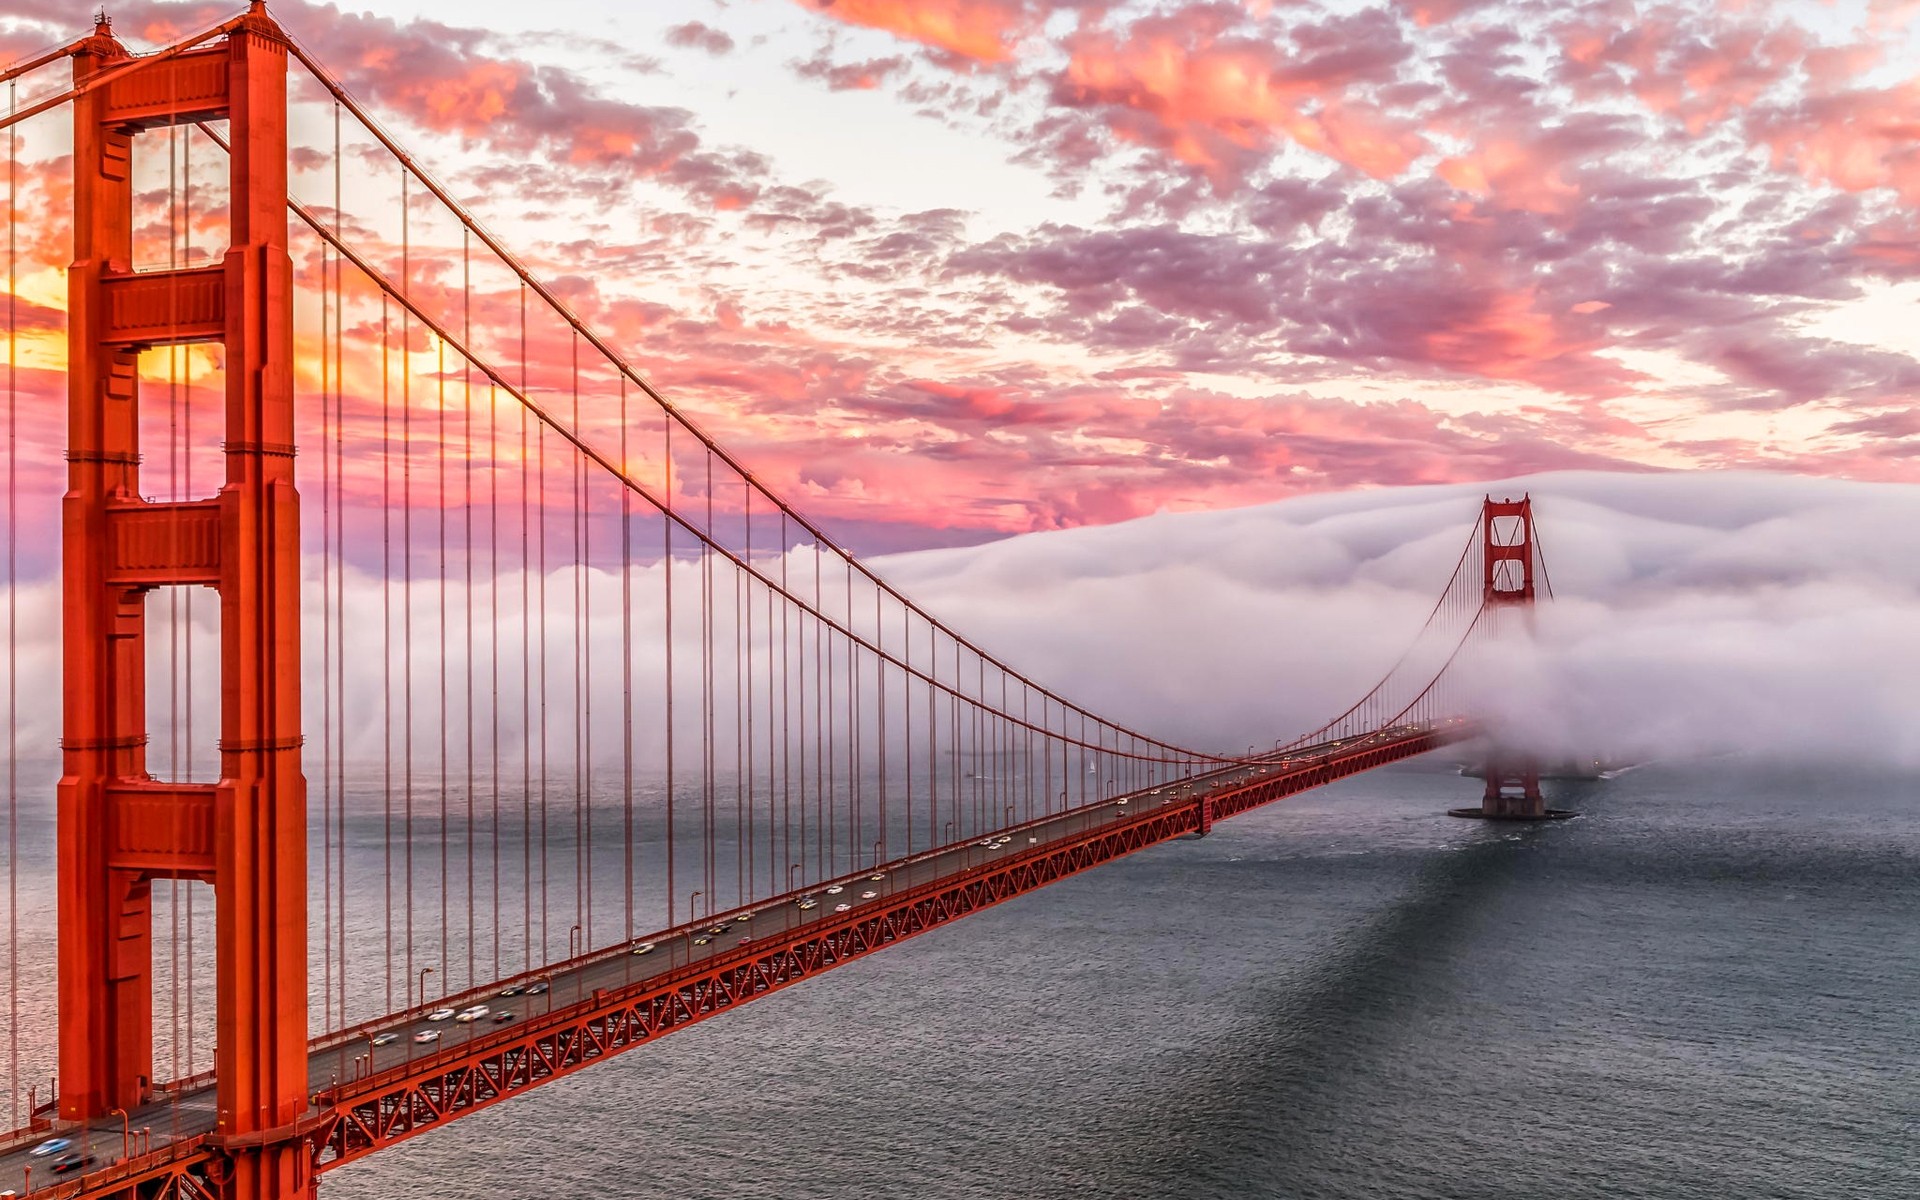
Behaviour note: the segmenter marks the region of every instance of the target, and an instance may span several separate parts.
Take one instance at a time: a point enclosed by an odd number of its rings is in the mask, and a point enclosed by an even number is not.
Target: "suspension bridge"
[[[0,1138],[0,1187],[35,1196],[286,1200],[313,1195],[322,1174],[634,1047],[1047,884],[1329,782],[1483,735],[1471,665],[1525,623],[1548,586],[1529,499],[1489,499],[1463,528],[1464,549],[1401,660],[1343,714],[1266,752],[1194,749],[1119,724],[1033,680],[919,606],[845,550],[665,398],[589,319],[431,174],[258,2],[239,16],[153,52],[131,53],[108,24],[7,69],[6,537],[9,1072],[13,1132]],[[1531,760],[1491,754],[1482,814],[1546,816]],[[58,730],[22,669],[43,642],[58,668]],[[55,918],[43,938],[21,921],[45,860]],[[42,830],[21,796],[44,786],[57,816]]]

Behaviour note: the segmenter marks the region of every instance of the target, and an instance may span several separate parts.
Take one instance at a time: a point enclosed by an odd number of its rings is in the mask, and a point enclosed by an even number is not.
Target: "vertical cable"
[[[499,465],[497,408],[498,388],[490,383],[488,387],[488,467],[489,607],[490,735],[489,739],[491,811],[490,828],[491,852],[490,889],[492,900],[489,906],[492,924],[492,978],[503,978],[501,952],[500,827],[501,773],[500,736],[500,670],[501,636],[499,613],[500,585],[499,558]]]
[[[333,1030],[333,929],[334,925],[333,834],[333,674],[332,667],[334,626],[324,608],[333,591],[333,507],[336,499],[331,457],[326,452],[330,412],[330,389],[336,365],[331,358],[332,297],[325,287],[336,251],[323,241],[320,265],[320,389],[322,400],[319,426],[321,445],[321,589],[323,601],[321,673],[322,679],[321,746],[323,925],[322,1029]],[[170,151],[174,127],[169,128]]]
[[[449,700],[447,658],[447,566],[446,555],[447,509],[446,477],[447,447],[445,341],[436,337],[436,428],[433,452],[436,467],[435,504],[437,519],[437,545],[438,665],[439,685],[438,708],[440,783],[439,787],[440,897],[440,973],[443,986],[451,988],[449,908],[450,904],[449,819],[448,793],[450,786]]]
[[[393,838],[393,642],[391,549],[392,541],[391,331],[388,298],[381,292],[381,381],[382,565],[381,581],[383,616],[382,628],[383,732],[383,877],[386,1011],[394,1011]],[[408,1003],[411,1007],[411,984],[408,980]]]
[[[462,354],[463,441],[461,459],[463,466],[463,524],[462,553],[465,579],[463,593],[465,616],[464,708],[466,824],[464,838],[465,849],[467,978],[470,984],[476,981],[477,931],[475,872],[476,828],[475,698],[474,561],[477,552],[474,543],[473,469],[474,452],[471,359]],[[472,346],[470,233],[463,228],[461,313],[463,346]]]
[[[411,307],[403,302],[401,317],[401,434],[402,444],[401,519],[402,541],[402,714],[404,832],[402,841],[405,870],[405,980],[410,988],[414,981],[414,805],[413,720],[412,490],[411,486],[414,451],[411,435]],[[410,295],[410,173],[403,170],[401,177],[401,293]],[[425,1000],[424,980],[420,1000]]]
[[[339,744],[336,760],[338,805],[336,812],[337,833],[338,929],[340,967],[337,1010],[344,1025],[347,1019],[348,959],[347,932],[349,926],[346,863],[346,807],[345,656],[344,647],[335,657],[335,694],[339,712],[338,732]],[[345,636],[345,510],[344,471],[345,467],[343,319],[337,319],[333,328],[336,370],[334,404],[334,478],[343,491],[336,509],[334,543],[343,558],[335,578],[333,625]],[[341,136],[341,106],[337,100],[333,107],[334,164],[334,233],[340,237],[342,200]],[[334,256],[333,286],[337,312],[344,318],[343,256]]]
[[[168,880],[169,914],[169,995],[171,1046],[170,1067],[175,1078],[181,1078],[182,1026],[180,955],[183,882],[190,890],[191,883],[173,877]],[[179,715],[181,711],[180,638],[180,588],[168,588],[169,676],[169,775],[182,779]],[[179,381],[182,347],[168,345],[169,487],[181,494],[180,434],[180,396]],[[169,271],[179,268],[179,206],[178,152],[180,131],[176,125],[168,128],[168,171]],[[177,292],[169,287],[169,318],[177,317]]]
[[[186,1071],[190,1075],[196,1072],[195,922],[194,917],[196,887],[191,882],[185,885],[186,973]],[[181,259],[184,264],[192,262],[192,192],[191,131],[183,133],[180,140],[181,160]],[[186,640],[182,688],[185,699],[183,717],[185,750],[183,778],[193,779],[194,757],[194,640],[190,633]],[[182,355],[183,372],[186,376],[185,401],[182,410],[182,435],[187,448],[193,444],[193,393],[190,349]],[[193,496],[193,461],[190,452],[183,457],[182,492]],[[183,599],[186,621],[191,631],[195,614],[195,589],[186,589]]]
[[[745,904],[750,892],[750,879],[757,873],[754,802],[754,727],[752,581],[748,570],[736,569],[734,620],[736,640],[735,656],[736,702],[736,801],[739,812],[736,840],[740,861],[737,871],[739,903]],[[744,562],[752,566],[752,492],[750,483],[743,479]]]
[[[529,968],[533,965],[532,868],[533,763],[532,674],[531,639],[532,635],[531,590],[532,571],[528,461],[529,409],[522,403],[520,410],[519,454],[521,619],[521,672],[522,818],[521,822],[523,935],[524,964]],[[520,395],[527,396],[526,286],[519,288]]]
[[[667,926],[674,925],[677,901],[675,865],[675,672],[674,668],[672,519],[663,514],[662,527],[664,635],[665,695],[666,885]],[[671,432],[673,425],[670,415],[663,410],[663,496],[670,509],[673,503]]]
[[[520,406],[520,598],[520,950],[529,969],[534,965],[534,648],[534,562],[528,512],[528,471],[526,467],[526,423],[530,418],[523,402]],[[526,396],[526,284],[520,284],[520,396]]]
[[[573,539],[573,642],[575,845],[575,924],[582,932],[581,949],[591,944],[591,859],[587,848],[591,835],[591,777],[587,762],[590,755],[591,670],[584,626],[590,617],[590,601],[586,595],[586,456],[573,453],[571,511],[568,517]],[[576,435],[581,431],[579,385],[579,335],[571,337],[571,426]]]
[[[13,1127],[21,1128],[19,1088],[18,894],[17,869],[18,854],[17,587],[18,494],[17,483],[17,127],[8,125],[7,304],[7,500],[6,511],[7,615],[7,800],[9,1033],[8,1037],[10,1106]],[[8,116],[17,111],[17,82],[9,80]]]
[[[631,942],[635,932],[633,686],[632,510],[630,489],[622,487],[620,492],[621,542],[622,652],[622,750],[624,905],[624,940]],[[619,420],[620,430],[620,460],[623,471],[630,473],[628,392],[626,379],[620,376]]]

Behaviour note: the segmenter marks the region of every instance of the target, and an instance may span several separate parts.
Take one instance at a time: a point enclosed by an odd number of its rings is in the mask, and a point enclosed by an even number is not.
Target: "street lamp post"
[[[689,922],[693,921],[696,916],[696,902],[699,897],[704,894],[702,890],[696,890],[691,891],[689,902]]]
[[[123,1118],[123,1159],[131,1157],[130,1120],[126,1111],[122,1108],[117,1107],[110,1110],[110,1115],[117,1114]]]
[[[577,941],[582,929],[580,924],[576,923],[571,926],[569,934],[569,960],[578,957]]]
[[[794,882],[793,880],[794,874],[802,865],[798,863],[794,863],[789,866],[788,889],[789,893],[794,890]]]
[[[877,869],[881,862],[881,858],[885,840],[875,841],[873,848],[873,865]]]
[[[421,969],[419,973],[419,1003],[422,1008],[427,1004],[425,988],[426,976],[434,972],[435,968],[430,965]]]

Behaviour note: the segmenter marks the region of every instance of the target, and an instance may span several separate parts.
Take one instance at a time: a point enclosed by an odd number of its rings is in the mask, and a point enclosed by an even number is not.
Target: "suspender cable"
[[[465,849],[467,979],[470,985],[477,982],[476,849],[475,664],[474,562],[475,558],[473,464],[475,455],[471,361],[462,354],[462,492],[465,635],[464,672],[465,795],[466,819],[464,839]],[[463,339],[471,345],[471,283],[470,234],[462,230],[462,282],[461,305]]]
[[[634,802],[633,630],[632,557],[632,519],[630,494],[622,488],[620,496],[621,554],[620,561],[622,610],[621,632],[623,849],[624,940],[631,941],[635,933]],[[629,448],[629,421],[626,380],[620,380],[620,452],[622,464],[630,469]]]
[[[402,842],[405,871],[405,980],[410,988],[414,981],[414,848],[413,675],[412,530],[413,526],[412,477],[413,459],[411,385],[411,308],[403,303],[401,323],[401,422],[402,454],[401,466],[402,594],[402,718],[404,830]],[[403,295],[411,295],[409,174],[401,173],[401,287]],[[425,1002],[425,983],[422,977],[420,1002]]]
[[[439,690],[438,711],[440,774],[439,796],[440,888],[440,974],[443,987],[451,988],[449,906],[450,902],[449,821],[450,758],[447,606],[447,446],[445,342],[437,344],[436,373],[436,439],[433,451],[436,467],[435,504],[438,536],[437,577]]]
[[[586,492],[585,457],[574,455],[572,466],[572,500],[569,517],[573,536],[573,673],[575,750],[574,763],[575,827],[575,927],[582,932],[581,951],[591,945],[591,859],[588,847],[591,836],[591,774],[590,767],[591,673],[584,626],[590,618],[590,602],[586,594],[587,575]],[[572,354],[571,372],[572,424],[576,430],[580,428],[578,335],[570,339]]]
[[[662,552],[664,567],[662,573],[664,625],[663,639],[665,711],[666,912],[668,926],[674,925],[677,900],[677,880],[675,871],[676,797],[675,657],[674,648],[673,522],[662,516]],[[670,505],[673,497],[672,421],[663,414],[662,456],[663,460],[663,494]]]
[[[6,516],[7,700],[7,844],[9,1025],[8,1038],[10,1109],[13,1127],[21,1128],[19,1087],[18,888],[18,635],[17,565],[18,519],[17,268],[18,154],[17,131],[11,122],[8,127],[7,260],[7,371],[6,396],[7,454]],[[17,111],[17,83],[8,80],[8,115]]]
[[[532,668],[532,571],[528,458],[530,413],[523,404],[520,409],[519,466],[518,490],[520,498],[521,661],[520,668],[521,695],[522,801],[521,837],[523,929],[522,946],[524,967],[533,967],[532,866],[533,767]],[[526,293],[523,285],[519,292],[519,341],[522,395],[527,389]]]
[[[340,965],[337,1011],[346,1024],[348,978],[347,931],[349,927],[346,867],[346,812],[345,655],[343,646],[334,661],[336,703],[340,706],[339,747],[336,765],[339,804],[336,814],[337,881],[340,890],[337,931]],[[334,478],[343,486],[345,465],[343,319],[337,319],[333,330],[336,367],[334,405]],[[345,637],[345,493],[342,487],[341,503],[335,507],[335,544],[343,558],[335,577],[333,624]],[[342,206],[341,109],[336,102],[333,112],[334,219],[335,235],[339,237]],[[338,313],[344,318],[343,256],[336,252],[333,262],[333,289]]]
[[[382,506],[382,668],[383,690],[382,716],[383,734],[383,873],[386,1011],[394,1011],[393,880],[393,715],[392,584],[391,555],[392,531],[391,474],[392,470],[390,328],[388,305],[383,293],[381,314]]]

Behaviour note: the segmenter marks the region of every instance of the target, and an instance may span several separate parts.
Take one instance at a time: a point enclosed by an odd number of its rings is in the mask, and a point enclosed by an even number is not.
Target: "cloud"
[[[1550,752],[1630,756],[1731,753],[1920,764],[1920,698],[1908,676],[1920,649],[1920,563],[1891,531],[1920,525],[1920,489],[1773,474],[1563,472],[1487,482],[1324,493],[1257,507],[1147,517],[1114,525],[1035,534],[968,548],[920,551],[872,560],[884,578],[1020,671],[1116,720],[1181,743],[1234,751],[1295,736],[1339,712],[1382,676],[1412,640],[1459,557],[1484,495],[1532,494],[1554,599],[1540,609],[1535,647],[1518,642],[1479,663],[1480,705]],[[622,622],[635,630],[631,682],[645,716],[660,698],[663,573],[658,562],[638,561],[625,600],[616,563],[597,562],[579,591],[556,523],[542,632],[522,629],[521,596],[542,586],[515,564],[498,578],[419,570],[404,593],[359,570],[346,574],[341,592],[357,648],[343,664],[350,751],[375,756],[399,698],[373,645],[402,637],[402,612],[414,614],[415,720],[434,730],[442,667],[463,687],[467,616],[472,613],[480,674],[492,670],[489,645],[503,645],[497,702],[508,754],[517,753],[522,642],[550,661],[554,738],[571,747],[577,642],[591,650],[595,721],[620,720]],[[52,583],[21,588],[22,695],[55,686],[58,608]],[[682,662],[701,662],[701,571],[684,563],[674,582]],[[53,746],[57,713],[23,708],[22,744]],[[320,564],[309,564],[309,658],[319,661]],[[811,589],[809,552],[796,549],[789,560],[796,586]],[[718,604],[731,647],[734,587],[729,573]],[[658,723],[637,724],[642,751],[658,756]],[[595,725],[596,745],[618,747],[617,724]],[[439,638],[443,611],[457,636]]]
[[[734,49],[735,43],[729,34],[698,21],[692,21],[669,28],[666,33],[666,39],[669,44],[681,47],[698,48],[716,57],[725,55]]]
[[[830,19],[852,25],[882,30],[938,50],[958,62],[999,63],[1010,57],[1018,40],[1033,28],[1044,5],[1022,0],[797,0],[801,5]]]
[[[1920,488],[1769,475],[1693,473],[1634,476],[1576,471],[1472,484],[1327,493],[1246,509],[1156,516],[1111,527],[1032,535],[981,547],[904,556],[881,565],[900,586],[1041,677],[1115,707],[1115,716],[1178,736],[1261,743],[1311,727],[1362,693],[1404,648],[1450,571],[1483,495],[1532,493],[1556,599],[1540,612],[1538,649],[1489,664],[1503,671],[1487,702],[1548,752],[1628,756],[1735,752],[1785,758],[1920,763],[1920,698],[1908,675],[1920,655],[1920,565],[1904,539],[1887,535],[1920,522]]]

